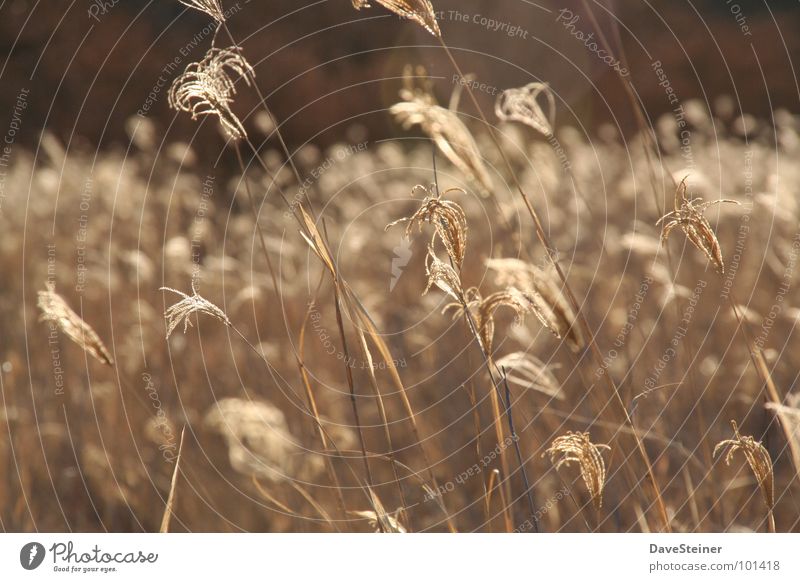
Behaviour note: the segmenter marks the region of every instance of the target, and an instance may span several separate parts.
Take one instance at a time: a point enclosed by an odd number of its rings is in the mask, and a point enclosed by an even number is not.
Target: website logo
[[[20,562],[23,568],[27,570],[33,570],[39,567],[42,563],[45,557],[46,552],[44,546],[37,542],[30,542],[23,546],[20,552]]]
[[[395,246],[393,250],[394,254],[391,265],[391,278],[389,286],[389,291],[392,292],[403,272],[405,267],[408,265],[412,255],[411,246],[412,244],[409,238],[403,237],[397,246]]]

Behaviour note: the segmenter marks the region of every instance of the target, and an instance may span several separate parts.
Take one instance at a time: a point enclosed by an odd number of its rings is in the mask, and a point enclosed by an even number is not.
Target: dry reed
[[[406,130],[418,125],[434,142],[439,149],[452,164],[479,186],[485,195],[493,190],[493,182],[485,165],[479,148],[473,136],[465,124],[459,119],[457,111],[459,85],[455,90],[448,109],[439,105],[435,97],[425,69],[417,68],[416,72],[408,65],[405,69],[403,87],[400,93],[402,101],[392,106],[390,112]]]
[[[163,291],[169,291],[176,294],[184,298],[167,308],[164,314],[167,325],[166,337],[167,339],[182,321],[184,334],[192,324],[190,318],[191,314],[202,314],[207,315],[217,320],[230,327],[232,324],[226,313],[221,309],[198,294],[193,281],[192,284],[192,295],[188,295],[178,290],[166,287],[159,288]]]
[[[114,361],[111,355],[93,328],[71,309],[63,298],[55,292],[55,285],[49,282],[46,285],[46,290],[38,292],[38,306],[41,311],[40,320],[50,322],[56,326],[87,353],[99,361],[107,365],[113,365]]]
[[[774,508],[775,503],[774,492],[774,478],[772,461],[765,447],[751,436],[742,436],[735,421],[731,419],[731,424],[734,431],[734,438],[723,440],[715,446],[713,454],[716,458],[717,453],[727,449],[724,458],[726,465],[730,465],[733,455],[739,451],[743,454],[750,468],[758,483],[761,492],[768,509],[768,526],[771,532],[775,533]]]
[[[415,223],[421,232],[422,224],[426,222],[434,226],[434,233],[430,243],[431,248],[435,245],[436,235],[440,238],[451,260],[458,268],[462,267],[466,250],[467,232],[467,222],[465,214],[461,206],[452,201],[442,199],[442,195],[452,192],[465,192],[459,188],[451,188],[440,194],[434,185],[430,190],[418,184],[412,190],[412,195],[418,190],[422,190],[426,195],[421,206],[413,215],[399,219],[388,224],[386,229],[404,222],[408,223],[405,230],[405,237],[409,239]]]
[[[527,125],[547,137],[553,134],[555,123],[555,97],[547,84],[535,82],[522,87],[504,90],[498,97],[495,106],[495,112],[498,118],[503,121],[516,121]],[[539,103],[539,98],[542,94],[546,97],[548,110],[546,114]]]
[[[190,113],[193,120],[201,116],[213,115],[218,118],[226,134],[234,140],[245,139],[247,135],[244,126],[230,108],[236,93],[236,79],[242,79],[247,86],[253,82],[255,72],[236,46],[223,49],[211,48],[202,60],[188,65],[184,73],[173,81],[168,94],[169,104],[173,109]]]
[[[602,495],[606,478],[606,467],[601,453],[602,449],[611,450],[607,445],[596,445],[591,442],[589,433],[568,432],[568,433],[555,439],[545,453],[549,456],[557,471],[561,466],[568,466],[573,462],[579,465],[580,472],[595,507],[598,511],[602,506]]]
[[[374,0],[379,4],[402,17],[415,21],[436,37],[440,37],[441,33],[432,4],[429,0]],[[357,10],[370,7],[369,0],[352,0],[353,7]]]
[[[559,339],[564,339],[573,351],[580,352],[586,345],[584,335],[568,302],[564,297],[560,285],[552,275],[552,270],[540,268],[520,260],[503,258],[505,259],[487,259],[484,264],[496,273],[496,284],[501,285],[509,285],[518,289],[518,296],[525,302],[526,310],[534,314],[544,327]]]
[[[729,203],[740,205],[739,201],[727,199],[721,199],[708,202],[700,202],[700,198],[687,197],[687,188],[686,181],[688,176],[683,178],[676,189],[674,201],[674,210],[665,215],[657,221],[656,225],[664,224],[661,237],[663,244],[667,241],[671,232],[675,227],[680,227],[695,247],[701,251],[720,273],[724,273],[724,264],[720,244],[709,222],[702,213],[706,209],[716,204]]]
[[[225,16],[218,0],[179,0],[180,3],[209,15],[211,17],[219,23],[225,22]]]

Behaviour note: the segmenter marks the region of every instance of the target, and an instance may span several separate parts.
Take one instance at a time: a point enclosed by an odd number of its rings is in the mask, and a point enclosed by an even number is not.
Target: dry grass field
[[[338,126],[334,145],[301,144],[288,157],[269,105],[270,77],[246,44],[233,37],[217,0],[186,0],[220,29],[198,54],[174,67],[161,93],[184,122],[194,116],[202,133],[177,137],[146,116],[129,111],[127,146],[102,149],[44,131],[35,146],[15,145],[0,162],[0,263],[0,526],[5,531],[222,531],[695,532],[800,530],[800,431],[798,254],[800,250],[800,117],[780,108],[764,119],[741,113],[733,98],[676,101],[673,112],[651,118],[630,101],[625,116],[641,115],[641,128],[629,136],[608,122],[589,132],[572,119],[558,93],[521,75],[516,87],[480,88],[463,53],[451,54],[427,1],[376,2],[353,17],[405,6],[408,19],[437,53],[436,76],[414,63],[395,62],[380,88],[390,99],[383,115],[396,137],[376,140],[357,120]],[[24,125],[25,93],[13,100]],[[256,104],[251,111],[238,106],[239,95]],[[198,153],[215,147],[216,161]]]

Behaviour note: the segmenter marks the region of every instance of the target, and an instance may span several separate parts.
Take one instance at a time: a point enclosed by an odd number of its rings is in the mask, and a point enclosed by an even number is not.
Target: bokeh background
[[[195,58],[208,45],[208,18],[175,2],[119,2],[93,19],[88,14],[92,2],[10,0],[4,4],[2,26],[3,78],[9,89],[0,97],[3,110],[9,109],[15,96],[14,87],[25,85],[32,76],[46,89],[33,92],[29,124],[48,128],[62,139],[77,135],[97,145],[126,143],[125,120],[139,109],[165,67],[184,48]],[[378,138],[394,135],[396,128],[385,115],[364,115],[393,103],[397,95],[390,83],[374,83],[376,79],[398,76],[403,64],[413,57],[418,45],[433,44],[424,31],[398,24],[396,18],[380,10],[353,13],[344,1],[242,0],[238,5],[247,17],[231,18],[230,27],[257,59],[250,57],[278,118],[285,121],[285,137],[295,145],[310,140],[327,144],[337,140],[342,121],[356,117]],[[747,0],[737,3],[752,36],[744,36],[729,3],[710,0],[677,3],[663,0],[646,3],[617,0],[606,4],[670,71],[672,84],[680,98],[711,100],[721,95],[737,97],[743,111],[765,118],[775,108],[797,109],[797,82],[792,63],[800,42],[793,32],[800,23],[794,0],[764,2]],[[636,128],[629,115],[612,115],[629,107],[617,78],[572,38],[553,26],[549,14],[523,2],[470,1],[467,10],[460,1],[442,0],[434,7],[446,15],[443,24],[452,47],[462,48],[471,72],[499,87],[515,86],[523,75],[546,80],[581,116],[582,122],[591,128],[608,121],[619,122],[627,132]],[[630,68],[643,104],[655,116],[669,110],[662,89],[651,81],[650,59],[628,36]],[[520,25],[529,33],[530,43],[489,33],[476,23],[451,20],[450,11],[459,11]],[[164,98],[158,99],[149,115],[162,131],[175,126],[184,133],[196,130],[190,122],[169,109]],[[450,68],[438,55],[425,55],[431,74],[451,78]],[[580,0],[537,3],[551,11],[567,8],[581,15]],[[244,111],[257,105],[257,96],[246,94],[239,98]],[[596,17],[606,26],[609,16],[599,9]],[[592,30],[584,14],[581,30]]]

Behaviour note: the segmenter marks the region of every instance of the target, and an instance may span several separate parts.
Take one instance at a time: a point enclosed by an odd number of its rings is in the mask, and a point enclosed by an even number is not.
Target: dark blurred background
[[[174,0],[105,2],[52,0],[8,0],[0,5],[0,44],[2,51],[0,111],[10,111],[20,87],[31,87],[24,139],[33,143],[44,126],[66,141],[71,136],[102,147],[126,142],[125,121],[142,108],[166,66],[184,51],[179,69],[164,76],[171,81],[187,63],[200,58],[210,42],[209,19]],[[367,129],[371,140],[395,134],[397,129],[382,109],[395,101],[398,84],[375,81],[399,76],[406,61],[424,63],[437,80],[438,97],[445,103],[452,88],[452,71],[432,38],[416,25],[400,22],[381,7],[356,12],[348,0],[243,0],[222,2],[232,12],[228,24],[256,68],[258,81],[277,117],[284,121],[286,138],[295,146],[308,140],[326,144],[341,137],[346,126],[356,121]],[[649,113],[655,115],[672,109],[649,64],[660,59],[680,100],[698,97],[711,103],[720,94],[739,99],[742,111],[766,118],[776,108],[800,111],[794,61],[800,54],[798,1],[658,0],[654,2],[602,0],[622,20],[622,37],[631,66],[634,85]],[[555,12],[565,6],[582,17],[576,28],[589,33],[593,28],[576,0],[535,4],[518,0],[436,0],[433,5],[443,14],[442,29],[466,71],[474,72],[480,81],[501,89],[538,79],[550,82],[561,98],[560,123],[581,123],[589,133],[601,122],[612,121],[628,132],[635,124],[617,76],[555,22]],[[218,151],[220,140],[214,126],[201,127],[169,110],[164,86],[146,115],[171,137],[187,139],[198,130],[197,148]],[[489,31],[470,19],[476,14],[521,26],[528,34],[527,40]],[[235,108],[243,117],[258,104],[253,91],[242,91]],[[594,3],[603,30],[615,42],[607,13]],[[454,10],[470,15],[466,24],[448,16]]]

